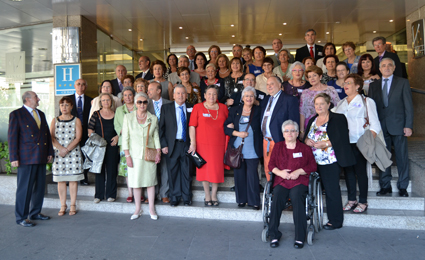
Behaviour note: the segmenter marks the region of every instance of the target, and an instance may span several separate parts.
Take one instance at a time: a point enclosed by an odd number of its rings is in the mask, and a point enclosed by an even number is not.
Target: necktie
[[[314,58],[314,56],[313,47],[310,47],[310,56]]]
[[[194,70],[194,64],[193,60],[190,60],[190,70]]]
[[[123,86],[121,82],[119,82],[119,87],[121,91],[123,90]]]
[[[266,127],[268,119],[270,112],[270,111],[274,97],[272,95],[269,100],[269,104],[266,110],[262,125],[262,131],[264,138],[266,135]]]
[[[384,83],[385,81],[384,86],[382,91],[383,97],[384,107],[388,107],[388,85],[387,83],[389,79],[384,79]]]
[[[154,105],[155,113],[159,121],[160,117],[160,112],[159,105],[159,101],[154,101]]]
[[[183,110],[183,106],[179,106],[180,110],[180,114],[182,127],[182,136],[181,140],[182,138],[186,143],[186,119],[185,114]]]
[[[144,72],[142,72],[142,78],[144,79],[146,75],[146,73]]]
[[[379,56],[379,60],[381,63],[382,58],[383,60],[383,55],[381,56]]]
[[[34,118],[39,129],[40,129],[40,127],[41,123],[37,113],[34,108],[32,111],[32,113]]]
[[[77,113],[78,117],[80,120],[83,125],[83,116],[82,101],[82,97],[80,96],[78,97],[77,108]]]

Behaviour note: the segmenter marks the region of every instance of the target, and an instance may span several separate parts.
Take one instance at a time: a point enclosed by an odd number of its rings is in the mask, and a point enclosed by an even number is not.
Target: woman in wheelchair
[[[285,141],[276,143],[271,155],[268,169],[272,169],[272,173],[275,174],[273,186],[273,197],[270,216],[269,232],[270,240],[270,246],[274,248],[279,246],[279,241],[282,235],[278,229],[282,212],[285,207],[288,198],[290,198],[293,206],[293,219],[295,226],[295,240],[294,247],[298,249],[302,248],[306,239],[307,223],[305,207],[306,196],[308,192],[309,176],[311,172],[315,172],[317,168],[316,162],[312,152],[311,148],[297,140],[299,133],[299,127],[297,123],[291,120],[287,120],[282,125],[282,131]]]

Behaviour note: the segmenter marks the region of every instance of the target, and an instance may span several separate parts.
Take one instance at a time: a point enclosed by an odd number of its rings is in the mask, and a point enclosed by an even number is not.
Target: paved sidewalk
[[[44,209],[43,213],[53,218],[47,221],[37,221],[37,227],[25,228],[15,224],[14,206],[0,205],[0,258],[5,260],[14,259],[151,259],[212,259],[216,260],[233,259],[338,259],[422,259],[425,242],[425,231],[410,231],[345,227],[334,231],[322,231],[316,237],[315,244],[299,250],[293,248],[294,225],[290,224],[283,224],[280,229],[284,234],[279,248],[273,249],[261,241],[262,223],[190,219],[186,218],[160,217],[157,222],[144,215],[137,220],[131,221],[128,214],[105,213],[81,211],[75,216],[58,217],[56,209]]]

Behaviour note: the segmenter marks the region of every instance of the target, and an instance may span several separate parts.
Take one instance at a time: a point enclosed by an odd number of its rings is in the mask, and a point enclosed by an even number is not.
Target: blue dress
[[[248,65],[249,69],[249,73],[251,73],[255,75],[255,77],[256,77],[264,72],[264,71],[261,66],[259,67],[258,67],[253,64],[250,64]]]
[[[340,99],[341,100],[345,98],[347,96],[345,92],[344,88],[336,84],[336,80],[332,80],[328,82],[327,85],[334,87],[336,91],[337,92]]]

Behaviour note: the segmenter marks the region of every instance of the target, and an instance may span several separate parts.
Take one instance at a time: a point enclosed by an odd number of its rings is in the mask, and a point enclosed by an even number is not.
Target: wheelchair
[[[306,197],[306,218],[310,223],[307,228],[307,241],[308,245],[313,245],[314,236],[323,228],[323,201],[321,183],[321,178],[317,172],[311,173],[309,178],[308,193]],[[262,213],[263,221],[262,242],[269,242],[268,228],[269,230],[271,208],[273,196],[272,191],[274,176],[273,172],[269,172],[271,178],[270,179],[265,186],[263,194],[262,202]],[[289,200],[287,200],[285,209],[292,205]]]

